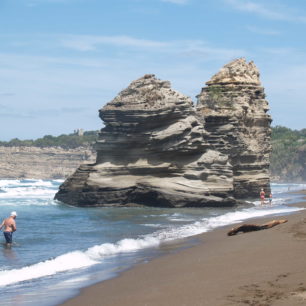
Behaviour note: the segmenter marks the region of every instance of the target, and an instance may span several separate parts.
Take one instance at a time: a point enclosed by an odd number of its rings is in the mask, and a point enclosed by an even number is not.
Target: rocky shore
[[[0,177],[10,179],[32,178],[41,179],[63,179],[72,174],[79,165],[84,162],[88,162],[95,159],[95,155],[89,147],[81,147],[74,149],[63,149],[59,147],[50,147],[46,148],[32,147],[8,147],[0,146]]]
[[[208,81],[198,96],[197,106],[193,106],[192,99],[171,88],[170,82],[157,79],[154,74],[148,74],[133,82],[100,110],[100,117],[106,126],[101,130],[95,148],[97,152],[96,162],[81,165],[61,186],[55,198],[68,204],[80,206],[113,206],[138,205],[176,207],[233,206],[238,198],[257,196],[259,188],[263,187],[269,193],[270,185],[269,175],[270,133],[271,116],[267,114],[269,107],[265,97],[264,90],[259,80],[259,71],[253,62],[247,63],[242,57],[226,65]]]

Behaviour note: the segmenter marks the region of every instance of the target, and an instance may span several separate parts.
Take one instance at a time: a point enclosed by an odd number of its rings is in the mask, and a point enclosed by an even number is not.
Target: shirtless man
[[[263,188],[261,188],[260,195],[261,205],[264,205],[265,203],[265,193]]]
[[[11,246],[12,242],[12,235],[17,229],[15,220],[17,216],[17,214],[14,210],[11,214],[9,218],[4,219],[0,227],[0,231],[4,226],[4,231],[3,233],[6,240],[6,244],[7,246]]]

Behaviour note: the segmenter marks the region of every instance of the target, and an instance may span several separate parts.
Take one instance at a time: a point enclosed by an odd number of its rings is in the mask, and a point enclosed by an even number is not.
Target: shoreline
[[[192,237],[200,240],[197,245],[155,258],[145,263],[141,263],[123,272],[116,277],[96,284],[80,290],[78,295],[58,305],[67,306],[92,305],[134,305],[145,305],[149,306],[158,305],[212,305],[216,306],[227,305],[306,305],[306,273],[305,269],[306,237],[306,210],[286,215],[288,222],[269,229],[229,237],[225,234],[233,225],[224,227]],[[274,217],[262,217],[246,221],[246,223],[260,224],[271,221]],[[290,205],[306,208],[306,199]]]

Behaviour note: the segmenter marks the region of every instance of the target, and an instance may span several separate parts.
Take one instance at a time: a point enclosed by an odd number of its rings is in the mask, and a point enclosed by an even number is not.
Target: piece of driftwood
[[[285,223],[289,220],[285,219],[282,219],[278,220],[274,220],[267,223],[261,225],[251,224],[243,224],[239,226],[233,228],[226,234],[229,236],[235,235],[240,232],[244,232],[243,233],[252,231],[256,231],[270,228],[275,226],[279,224]]]

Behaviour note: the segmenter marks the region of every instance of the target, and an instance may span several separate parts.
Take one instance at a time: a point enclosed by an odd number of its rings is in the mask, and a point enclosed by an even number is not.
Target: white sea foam
[[[183,214],[179,213],[175,213],[171,215],[168,218],[168,220],[176,222],[186,221],[184,222],[192,221],[194,220],[189,217],[187,217]]]
[[[0,180],[0,198],[41,198],[48,199],[46,198],[52,199],[57,190],[59,183],[56,181],[31,180],[30,180]]]
[[[272,200],[272,206],[281,205],[283,205],[287,203],[288,202],[288,198],[277,198],[275,196]],[[257,201],[249,202],[247,203],[251,203],[258,207],[259,207],[263,206],[261,205],[261,201],[259,200],[255,200]],[[267,197],[265,200],[265,204],[269,204],[269,200]]]
[[[178,218],[173,217],[169,217],[171,218],[167,218],[171,221],[178,222],[187,222],[192,221],[192,219],[185,217],[187,218],[182,217],[180,218],[176,217]]]
[[[281,206],[259,208],[255,207],[241,210],[242,211],[231,212],[218,216],[203,219],[194,223],[178,227],[174,226],[166,229],[159,230],[151,234],[140,237],[136,239],[125,239],[121,240],[116,243],[105,243],[100,245],[96,245],[84,251],[76,251],[67,253],[52,259],[19,269],[7,270],[0,271],[0,286],[4,286],[24,281],[27,281],[47,276],[55,275],[60,272],[87,267],[100,263],[107,256],[111,256],[123,253],[134,252],[147,248],[154,247],[158,247],[161,243],[173,240],[192,236],[212,230],[218,227],[240,222],[250,218],[289,213],[301,210],[301,208]]]
[[[274,194],[277,194],[286,192],[297,191],[306,189],[306,184],[300,184],[282,183],[273,183],[272,185],[271,183],[272,190]]]
[[[60,184],[64,182],[64,180],[62,179],[56,179],[51,181],[55,182],[60,183]]]
[[[147,224],[141,224],[144,226],[151,227],[160,228],[164,226],[161,224],[155,223],[157,224],[151,223],[145,223]]]
[[[158,237],[154,237],[149,235],[142,238],[134,239],[124,239],[115,244],[110,243],[106,243],[101,245],[90,248],[84,253],[93,259],[98,260],[104,257],[104,256],[113,255],[121,253],[132,252],[142,249],[150,247],[155,247],[159,245],[161,241]]]
[[[55,180],[52,181],[48,180],[37,180],[31,179],[19,180],[7,179],[5,180],[0,180],[0,187],[5,187],[24,186],[24,187],[31,186],[46,187],[50,187],[54,186],[54,183],[52,182],[58,182]]]
[[[1,199],[1,196],[0,199],[0,207],[4,206],[6,207],[8,206],[12,208],[14,207],[29,206],[43,206],[41,207],[50,206],[58,206],[59,204],[60,203],[56,200],[50,199],[49,197],[44,200],[40,200],[40,201],[34,198],[24,199],[20,200],[17,198],[16,197],[13,201],[10,199]]]
[[[74,269],[78,269],[91,266],[101,262],[105,256],[115,255],[120,253],[133,252],[150,247],[155,247],[159,245],[160,241],[156,238],[148,236],[143,238],[135,239],[124,239],[114,244],[110,243],[106,243],[92,247],[85,252],[79,251],[70,252],[49,260],[18,269],[0,271],[0,286],[6,286],[12,284],[18,283],[23,281],[27,281],[43,277],[54,275],[58,273]]]
[[[51,198],[54,196],[55,192],[54,190],[42,189],[35,188],[31,187],[25,187],[27,188],[21,187],[20,187],[12,189],[6,188],[1,189],[5,192],[0,193],[0,198]]]
[[[97,262],[90,258],[84,253],[80,251],[75,251],[59,256],[54,259],[52,259],[19,269],[8,270],[0,272],[0,286],[4,286],[20,282],[25,281],[31,280],[43,277],[53,275],[57,273],[69,270],[82,268],[90,266],[96,264]]]

